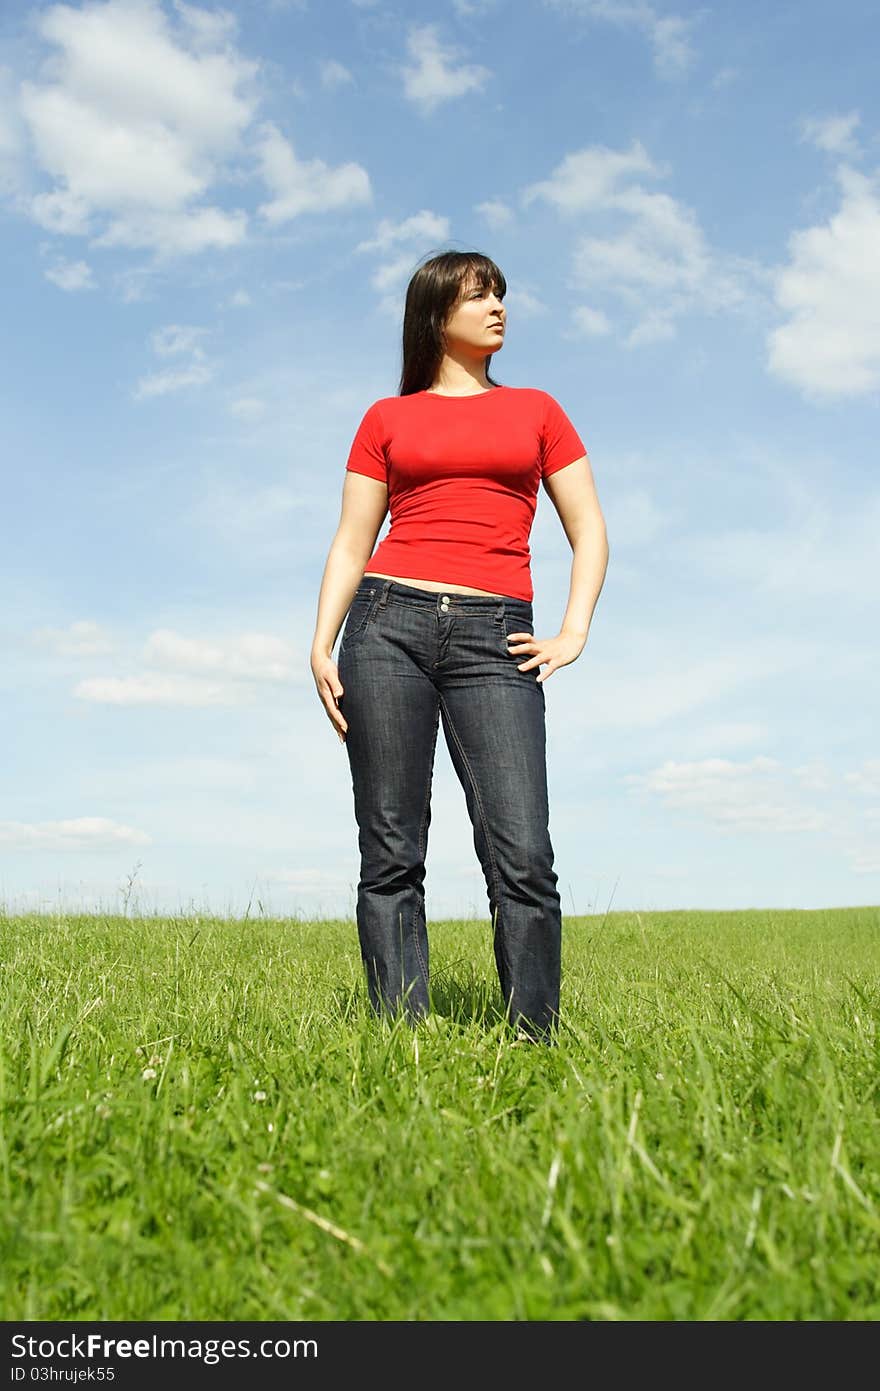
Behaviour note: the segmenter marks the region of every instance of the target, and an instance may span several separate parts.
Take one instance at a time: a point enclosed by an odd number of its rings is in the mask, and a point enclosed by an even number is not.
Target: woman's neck
[[[450,395],[466,395],[490,389],[492,384],[487,377],[485,360],[473,361],[461,361],[446,353],[441,361],[429,390]]]

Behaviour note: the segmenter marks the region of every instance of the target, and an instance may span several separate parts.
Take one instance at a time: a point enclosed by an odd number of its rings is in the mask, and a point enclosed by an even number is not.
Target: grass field
[[[0,1316],[7,1320],[604,1320],[875,1319],[880,1317],[880,910],[619,913],[565,919],[560,1046],[549,1049],[513,1039],[501,1021],[488,922],[430,925],[436,1013],[416,1029],[377,1023],[368,1012],[354,924],[337,922],[0,914]]]

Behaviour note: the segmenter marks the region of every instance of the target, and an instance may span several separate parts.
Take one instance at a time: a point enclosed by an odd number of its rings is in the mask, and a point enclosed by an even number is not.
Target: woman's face
[[[506,312],[502,302],[492,290],[485,290],[470,279],[465,281],[460,291],[458,299],[451,309],[444,328],[447,350],[463,351],[479,359],[495,352],[503,345],[506,322]]]

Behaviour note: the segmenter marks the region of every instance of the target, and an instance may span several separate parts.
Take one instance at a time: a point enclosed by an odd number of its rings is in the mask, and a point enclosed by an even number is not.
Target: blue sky
[[[483,249],[508,278],[508,334],[493,375],[553,393],[586,441],[608,528],[611,560],[585,651],[545,683],[552,835],[564,913],[687,908],[822,907],[880,901],[880,748],[877,741],[880,319],[880,115],[876,74],[880,21],[873,0],[681,5],[623,0],[441,0],[433,4],[254,0],[227,7],[142,0],[40,5],[7,0],[0,13],[0,242],[4,269],[3,476],[0,901],[11,910],[137,906],[143,911],[353,916],[359,864],[348,761],[316,694],[308,660],[322,570],[338,520],[347,449],[366,406],[396,390],[403,291],[419,260],[444,247]],[[489,914],[461,787],[438,740],[426,883],[428,918]],[[542,491],[531,539],[536,633],[556,633],[566,605],[571,554],[550,499]]]

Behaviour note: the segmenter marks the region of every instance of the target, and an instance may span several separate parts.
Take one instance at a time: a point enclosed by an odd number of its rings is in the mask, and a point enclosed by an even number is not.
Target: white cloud
[[[260,214],[273,225],[287,221],[305,212],[319,212],[371,202],[372,194],[368,174],[360,165],[351,162],[332,168],[319,159],[304,161],[298,159],[291,144],[273,122],[264,122],[259,129],[259,138],[256,147],[264,180],[274,197],[259,207]]]
[[[68,190],[57,190],[53,192],[35,195],[31,202],[31,213],[33,220],[48,230],[63,235],[84,235],[89,232],[91,224],[91,205],[87,200]]]
[[[407,49],[415,65],[402,68],[405,95],[425,114],[430,114],[440,103],[462,96],[471,91],[481,91],[492,74],[490,70],[480,65],[462,63],[462,50],[454,47],[441,45],[435,25],[424,25],[411,28],[407,36]]]
[[[432,245],[436,248],[450,236],[450,224],[448,219],[424,209],[398,223],[386,218],[380,222],[375,236],[356,244],[355,252],[386,251],[403,244],[407,248],[379,265],[370,278],[373,287],[383,293],[379,308],[384,314],[399,321],[403,310],[402,294],[405,284],[415,271],[417,261]]]
[[[668,79],[676,78],[685,72],[693,63],[696,55],[690,39],[690,31],[695,19],[675,15],[659,16],[647,7],[638,7],[650,11],[645,26],[653,46],[655,67],[659,76]]]
[[[816,791],[827,791],[831,789],[834,776],[833,771],[827,763],[820,759],[815,759],[810,762],[796,767],[792,771],[793,775],[804,788]]]
[[[283,223],[305,212],[322,212],[371,200],[367,171],[352,162],[330,167],[319,159],[303,161],[272,121],[251,129],[258,102],[259,64],[242,56],[233,45],[238,21],[230,10],[211,10],[175,0],[171,14],[156,0],[87,0],[80,8],[62,4],[47,7],[36,22],[36,31],[53,50],[38,80],[22,81],[13,101],[13,113],[30,140],[38,173],[48,179],[50,187],[17,196],[17,206],[41,226],[59,235],[90,236],[92,247],[152,250],[156,261],[238,246],[248,238],[248,212],[211,201],[212,186],[230,180],[240,186],[254,160],[272,194],[258,210],[269,224]],[[0,188],[10,183],[13,155],[22,149],[21,135],[13,120],[0,116]],[[333,87],[348,79],[341,63],[324,64],[323,79]],[[0,99],[9,84],[0,68]]]
[[[618,193],[608,200],[607,207],[619,210],[627,217],[627,224],[615,235],[607,238],[585,237],[578,244],[574,260],[574,271],[577,282],[586,287],[613,287],[617,293],[635,305],[642,305],[651,294],[661,294],[671,313],[706,293],[710,304],[725,304],[738,296],[735,288],[723,281],[719,284],[714,274],[711,258],[695,215],[667,195],[634,188]]]
[[[112,272],[112,281],[122,303],[142,302],[155,298],[153,267],[145,263],[120,265]]]
[[[259,66],[237,54],[228,41],[235,25],[232,16],[179,3],[175,8],[180,23],[176,33],[157,0],[109,0],[76,8],[62,3],[48,7],[36,22],[39,34],[55,49],[42,81],[21,83],[19,106],[41,169],[55,186],[33,198],[30,215],[53,232],[82,235],[99,227],[96,245],[151,247],[163,256],[234,244],[245,236],[246,215],[199,204],[212,183],[225,174],[227,163],[241,153],[241,139],[257,102],[251,90]]]
[[[66,291],[73,291],[97,288],[91,268],[86,262],[81,260],[73,262],[62,259],[44,272],[45,277],[60,288]]]
[[[183,0],[173,0],[174,7],[189,30],[196,46],[213,50],[231,39],[237,30],[237,20],[234,14],[225,10],[210,11],[187,3]]]
[[[174,707],[191,707],[200,708],[244,703],[251,698],[251,690],[233,682],[212,682],[194,677],[148,672],[140,675],[127,677],[100,677],[83,680],[76,685],[73,692],[75,698],[92,703],[126,706],[156,705]]]
[[[603,311],[594,309],[587,306],[577,306],[573,312],[573,319],[578,329],[588,336],[600,336],[607,335],[611,330],[611,324],[607,316]]]
[[[842,192],[840,207],[829,222],[794,232],[789,240],[789,260],[776,274],[775,299],[787,320],[768,335],[768,371],[801,390],[808,399],[816,401],[855,397],[875,392],[880,386],[880,203],[877,181],[844,164],[836,171]]]
[[[543,198],[565,212],[590,211],[612,205],[622,183],[635,174],[658,176],[663,172],[650,158],[640,140],[634,139],[629,150],[619,152],[600,145],[585,148],[565,156],[548,179],[530,185],[523,191],[522,200],[527,207],[534,199]]]
[[[250,294],[243,289],[239,289],[230,296],[227,304],[231,307],[244,307],[249,306],[252,302],[252,298]]]
[[[499,198],[482,202],[476,205],[476,210],[484,219],[491,228],[495,229],[510,225],[514,215],[510,207]]]
[[[33,635],[33,641],[38,645],[52,648],[59,656],[90,656],[108,653],[114,648],[114,642],[96,622],[88,620],[74,621],[65,629],[47,627],[36,630]]]
[[[668,314],[658,312],[647,314],[629,333],[624,340],[624,347],[632,348],[673,338],[677,335],[674,324]]]
[[[188,354],[191,359],[189,365],[173,368],[141,378],[133,394],[135,400],[164,395],[192,386],[204,385],[213,378],[213,368],[206,360],[200,341],[209,330],[198,326],[170,324],[151,333],[150,345],[156,355],[164,358]]]
[[[323,87],[329,90],[335,90],[341,86],[353,83],[354,79],[351,72],[340,62],[331,59],[322,61],[319,66],[321,83]]]
[[[845,781],[861,793],[869,796],[880,797],[880,759],[870,759],[865,761],[860,770],[844,774]]]
[[[638,318],[623,340],[629,348],[674,337],[676,319],[689,311],[709,311],[736,306],[745,300],[744,279],[748,266],[731,259],[728,265],[709,248],[694,212],[664,192],[652,192],[633,180],[636,175],[659,177],[666,173],[652,161],[640,141],[634,140],[628,150],[616,151],[603,146],[588,147],[565,156],[549,178],[526,187],[521,195],[524,206],[539,198],[549,202],[567,216],[586,213],[593,220],[610,224],[610,235],[582,236],[574,247],[573,282],[593,295],[614,294]],[[605,312],[594,305],[573,309],[575,329],[590,334],[607,332],[610,324]]]
[[[844,115],[824,117],[807,117],[800,122],[800,139],[814,144],[818,148],[827,152],[856,159],[860,152],[858,143],[854,138],[853,132],[860,123],[859,112],[852,111]]]
[[[152,633],[145,644],[144,657],[149,664],[173,670],[203,674],[222,674],[245,678],[254,681],[284,682],[291,678],[295,650],[292,645],[270,634],[248,633],[220,640],[211,640],[187,638],[169,629],[160,629]]]
[[[194,362],[191,366],[176,370],[172,369],[143,377],[138,382],[133,395],[136,400],[162,396],[190,387],[205,385],[212,379],[213,369],[205,363]]]
[[[152,349],[158,356],[171,356],[183,353],[191,353],[198,358],[202,358],[204,354],[198,341],[209,331],[205,328],[196,326],[171,324],[153,332],[150,339]]]
[[[849,854],[849,858],[853,871],[858,874],[869,874],[873,875],[880,874],[880,847],[866,850],[852,850]]]
[[[215,639],[191,638],[166,628],[153,631],[144,644],[141,657],[148,669],[134,675],[119,677],[102,676],[80,681],[72,692],[76,698],[93,703],[133,706],[154,705],[203,708],[213,706],[247,704],[254,698],[254,684],[299,682],[304,678],[297,668],[298,652],[294,645],[271,634],[250,632]]]
[[[399,223],[395,223],[389,219],[382,219],[374,237],[356,244],[355,251],[360,252],[375,250],[385,250],[401,242],[419,242],[427,239],[438,240],[449,236],[449,220],[428,210],[422,210]]]
[[[801,804],[782,765],[775,759],[759,756],[743,764],[717,758],[681,763],[669,760],[646,775],[626,775],[624,783],[659,798],[667,807],[699,818],[726,832],[769,833],[796,833],[820,831],[828,827],[828,817],[824,812]]]
[[[640,0],[544,0],[551,6],[577,13],[591,20],[610,23],[621,28],[633,28],[644,34],[652,46],[655,70],[663,79],[675,79],[687,71],[695,61],[696,54],[691,41],[690,33],[700,16],[661,15],[650,5]]]
[[[377,290],[387,290],[400,285],[410,276],[415,269],[415,253],[404,252],[391,261],[383,263],[372,275],[371,282]]]
[[[547,305],[536,296],[518,282],[516,288],[508,291],[505,300],[508,310],[512,310],[517,317],[529,318],[539,316],[548,312]]]
[[[227,213],[215,206],[170,213],[138,213],[118,216],[109,229],[93,239],[92,245],[102,248],[118,246],[134,249],[153,249],[159,261],[173,256],[197,254],[210,248],[225,249],[243,243],[247,233],[247,215],[242,211]]]
[[[82,817],[74,819],[36,823],[9,821],[0,822],[0,844],[10,845],[17,849],[58,850],[100,850],[117,848],[121,845],[143,845],[151,843],[151,838],[145,833],[129,826],[102,817]]]

